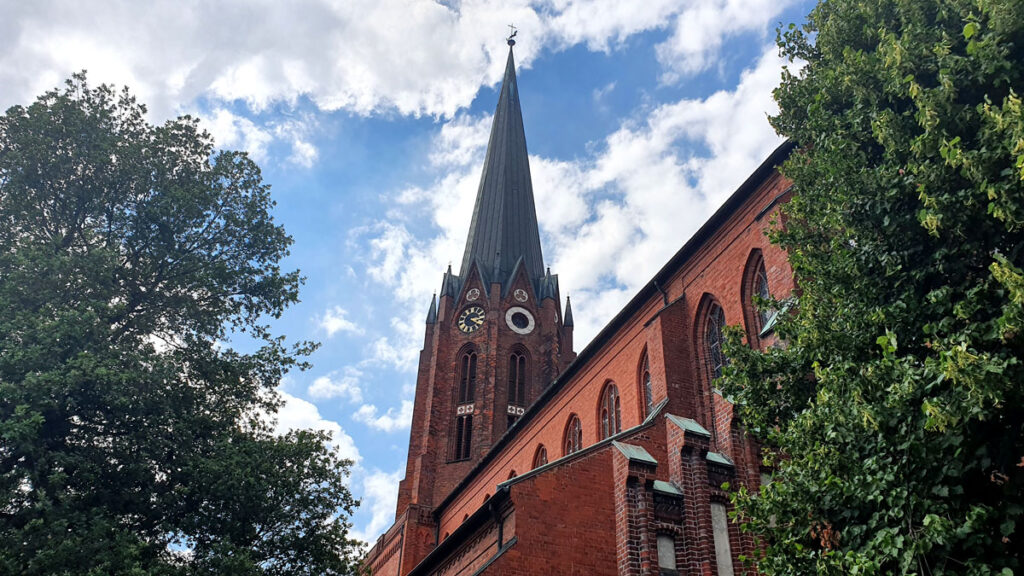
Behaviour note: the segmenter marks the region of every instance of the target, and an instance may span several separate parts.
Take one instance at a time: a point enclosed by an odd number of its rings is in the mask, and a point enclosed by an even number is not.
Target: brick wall
[[[672,281],[663,287],[671,304],[666,307],[660,293],[643,303],[629,321],[603,345],[599,353],[554,396],[489,466],[474,479],[442,513],[442,530],[453,528],[467,514],[476,509],[495,485],[507,479],[511,469],[521,473],[530,469],[537,446],[544,443],[551,461],[562,456],[563,433],[570,414],[578,414],[583,424],[583,446],[598,442],[600,393],[607,380],[616,382],[621,396],[623,428],[639,425],[644,415],[638,368],[645,349],[648,355],[656,401],[669,397],[671,412],[692,418],[713,432],[712,449],[733,456],[730,405],[719,397],[717,403],[703,365],[702,348],[694,341],[696,326],[701,325],[701,297],[711,294],[722,307],[728,323],[743,323],[745,305],[741,299],[743,276],[752,250],[761,250],[773,295],[787,296],[794,286],[784,252],[769,243],[765,235],[775,209],[756,220],[755,216],[788,187],[788,182],[776,174],[763,184],[726,225],[673,275]]]
[[[614,501],[610,451],[604,450],[532,477],[525,478],[511,487],[511,496],[516,508],[516,544],[492,564],[487,573],[523,576],[579,575],[615,574]]]
[[[731,405],[715,393],[707,375],[703,345],[704,315],[711,300],[722,306],[727,324],[741,324],[753,345],[768,346],[773,340],[753,340],[748,280],[752,254],[763,260],[772,296],[785,298],[796,288],[784,252],[769,243],[765,234],[790,183],[773,171],[700,242],[691,241],[659,276],[659,285],[642,301],[631,302],[628,315],[615,320],[616,330],[602,335],[567,380],[557,382],[557,392],[542,405],[531,408],[530,416],[496,452],[486,453],[504,432],[505,360],[513,344],[521,341],[531,352],[534,370],[556,366],[568,359],[551,360],[552,328],[537,331],[527,340],[504,338],[503,317],[470,339],[454,332],[453,319],[464,304],[443,297],[437,326],[429,329],[423,358],[429,369],[420,371],[415,411],[427,414],[419,420],[414,416],[409,468],[401,489],[399,509],[410,502],[445,504],[434,511],[439,534],[453,533],[465,519],[479,509],[513,470],[521,475],[532,469],[537,446],[544,444],[551,462],[563,456],[563,434],[570,415],[576,414],[582,421],[584,447],[600,442],[599,408],[603,386],[612,380],[619,389],[623,429],[639,425],[646,416],[639,367],[646,352],[652,377],[655,402],[667,399],[666,411],[695,420],[711,433],[702,446],[672,446],[672,429],[640,439],[659,461],[673,461],[671,480],[686,488],[688,498],[680,537],[685,541],[679,569],[692,573],[715,574],[709,503],[725,496],[709,478],[705,456],[708,450],[725,453],[736,465],[734,480],[756,488],[759,467],[758,448],[747,439],[733,417]],[[564,469],[585,473],[573,484],[559,467],[513,485],[519,542],[491,565],[507,567],[509,574],[571,573],[583,564],[598,571],[593,555],[566,562],[567,573],[532,564],[527,555],[533,546],[554,545],[535,536],[551,531],[563,546],[586,541],[588,550],[607,545],[609,566],[618,566],[613,497],[629,498],[628,490],[616,493],[612,486],[610,461],[603,478],[585,476],[591,469],[575,462]],[[447,463],[454,409],[450,387],[455,380],[455,353],[465,341],[474,341],[488,363],[478,401],[487,428],[475,433],[473,459],[459,463]],[[540,324],[554,328],[560,320],[557,303],[546,299],[534,312]],[[734,556],[752,551],[753,542],[735,533],[732,548]],[[489,290],[489,310],[502,310],[507,304],[493,285]],[[544,378],[537,378],[529,398],[540,396]],[[633,498],[648,497],[647,487],[638,485]],[[657,559],[648,557],[638,565],[642,573]],[[486,455],[486,463],[467,478],[470,469]],[[566,491],[556,498],[551,482]],[[525,564],[515,568],[514,557]],[[666,481],[670,472],[658,471]],[[587,526],[570,526],[575,520]],[[586,461],[608,457],[595,455]]]

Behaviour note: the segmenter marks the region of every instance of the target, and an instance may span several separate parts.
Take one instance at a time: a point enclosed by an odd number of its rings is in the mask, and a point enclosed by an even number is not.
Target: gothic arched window
[[[468,350],[462,354],[460,361],[458,398],[458,404],[472,403],[474,399],[477,374],[477,353],[473,350]]]
[[[755,273],[752,293],[762,300],[767,300],[771,298],[766,271],[762,258],[758,263]],[[771,311],[766,306],[756,307],[758,323],[757,329],[759,333],[767,326]]]
[[[525,350],[516,350],[509,356],[508,373],[508,388],[507,392],[508,404],[507,426],[511,427],[523,412],[526,402],[527,359]]]
[[[705,323],[704,342],[705,360],[709,381],[713,381],[721,376],[725,361],[725,357],[722,350],[723,338],[723,330],[725,326],[725,318],[723,309],[716,303],[711,303],[708,309]]]
[[[545,447],[542,443],[536,450],[533,462],[533,467],[537,468],[544,465],[548,463],[548,459],[547,452]]]
[[[760,249],[755,248],[750,253],[744,271],[741,288],[744,322],[746,326],[748,344],[756,348],[760,346],[761,340],[761,334],[769,325],[775,311],[756,302],[772,299],[764,259]]]
[[[618,433],[621,429],[621,414],[619,394],[616,385],[608,381],[601,396],[601,403],[599,413],[599,420],[601,428],[601,438],[603,439]]]
[[[472,442],[472,436],[473,418],[471,414],[457,416],[456,421],[456,433],[454,449],[453,460],[464,460],[470,458]]]
[[[582,448],[582,426],[579,418],[576,414],[572,414],[566,426],[564,435],[563,448],[564,455],[568,455],[578,451]]]
[[[643,400],[643,413],[644,417],[650,414],[653,409],[653,396],[652,381],[650,372],[648,355],[645,349],[642,357],[639,382],[640,393]]]
[[[459,355],[457,402],[454,441],[452,451],[452,459],[456,461],[470,458],[472,443],[473,417],[473,408],[471,404],[474,400],[477,375],[477,352],[471,348],[467,348]]]
[[[517,350],[511,354],[509,361],[508,372],[508,401],[509,405],[522,407],[526,406],[526,379],[527,363],[525,353]]]

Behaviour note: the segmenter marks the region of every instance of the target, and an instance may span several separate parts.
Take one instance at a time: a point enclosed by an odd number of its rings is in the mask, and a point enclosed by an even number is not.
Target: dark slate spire
[[[433,294],[431,302],[426,321],[426,324],[435,324],[437,321],[437,313],[436,294]]]
[[[477,263],[483,276],[490,282],[507,283],[517,261],[522,258],[522,266],[536,284],[543,276],[543,262],[524,130],[517,86],[511,39],[504,78],[491,132],[460,274],[464,280],[472,264]]]
[[[567,296],[566,301],[565,311],[563,319],[563,326],[568,327],[572,327],[574,326],[570,300],[569,296]]]

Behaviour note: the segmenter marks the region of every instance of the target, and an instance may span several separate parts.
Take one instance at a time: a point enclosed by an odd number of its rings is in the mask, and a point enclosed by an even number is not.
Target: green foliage
[[[819,3],[805,27],[780,31],[779,44],[791,61],[804,61],[787,71],[775,96],[781,108],[773,126],[800,145],[783,169],[797,191],[773,240],[787,250],[800,287],[798,306],[777,327],[786,347],[761,353],[744,349],[734,335],[723,389],[737,399],[745,423],[773,452],[774,482],[757,493],[738,491],[736,498],[744,528],[762,535],[765,548],[757,567],[768,574],[1024,574],[1024,441],[1020,432],[1024,421],[1024,271],[1024,4],[1020,0],[832,0]]]
[[[188,116],[155,127],[144,120],[145,109],[126,92],[117,94],[108,87],[90,88],[82,74],[27,107],[12,107],[0,121],[0,393],[0,574],[340,574],[353,572],[355,547],[347,536],[347,519],[355,504],[345,485],[348,463],[337,458],[323,433],[299,431],[276,437],[267,419],[280,405],[274,387],[288,368],[299,367],[311,344],[288,348],[260,322],[296,301],[299,277],[278,267],[291,240],[269,215],[273,203],[256,165],[240,152],[215,152],[210,137]],[[256,344],[252,353],[236,352],[225,343],[243,331]]]

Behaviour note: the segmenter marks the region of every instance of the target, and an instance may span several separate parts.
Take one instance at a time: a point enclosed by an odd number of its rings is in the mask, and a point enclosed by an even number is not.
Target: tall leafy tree
[[[775,456],[775,481],[757,493],[740,492],[736,499],[743,526],[763,536],[764,552],[757,565],[766,574],[1024,574],[1024,437],[1024,272],[1024,4],[1019,0],[829,0],[818,3],[805,26],[781,31],[778,43],[793,63],[775,94],[781,111],[772,121],[777,130],[800,145],[783,169],[795,184],[795,194],[773,239],[787,250],[800,286],[795,312],[782,320],[777,330],[787,345],[762,354],[742,348],[734,334],[724,386],[736,399],[745,422]]]
[[[289,368],[300,366],[311,344],[288,347],[263,324],[296,300],[300,277],[279,267],[291,240],[269,214],[274,203],[256,165],[243,153],[214,150],[212,139],[188,116],[155,127],[146,121],[144,108],[126,91],[90,87],[82,74],[27,107],[15,106],[0,118],[0,574],[339,574],[352,572],[355,547],[347,535],[347,520],[355,504],[345,484],[348,462],[338,459],[324,434],[305,430],[275,436],[270,419],[281,404],[274,387]],[[240,334],[255,344],[249,354],[233,350],[228,343]]]

